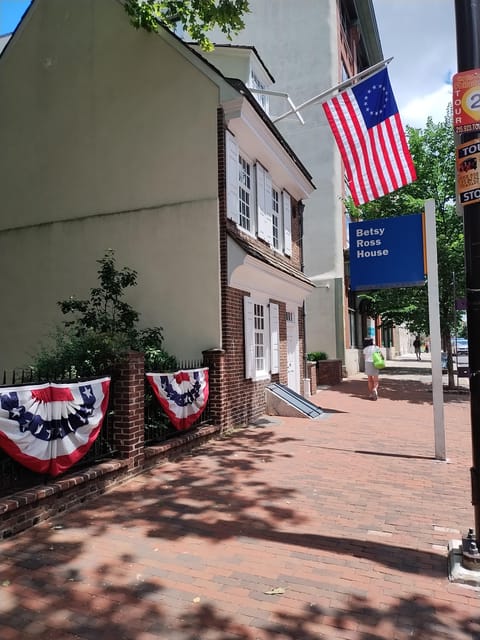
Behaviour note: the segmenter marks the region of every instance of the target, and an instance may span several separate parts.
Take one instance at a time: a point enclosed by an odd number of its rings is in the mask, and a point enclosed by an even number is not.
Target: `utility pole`
[[[472,451],[471,485],[475,522],[475,534],[480,540],[480,202],[463,206],[465,249],[466,301],[470,379]],[[459,72],[480,69],[480,0],[455,0],[457,59]],[[480,131],[461,133],[461,144],[480,137]],[[480,99],[480,87],[476,98]]]

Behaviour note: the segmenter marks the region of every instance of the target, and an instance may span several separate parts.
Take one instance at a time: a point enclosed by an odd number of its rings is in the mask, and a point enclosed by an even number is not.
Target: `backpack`
[[[379,351],[374,351],[372,355],[372,359],[374,367],[378,369],[382,369],[385,368],[385,362],[382,353]]]

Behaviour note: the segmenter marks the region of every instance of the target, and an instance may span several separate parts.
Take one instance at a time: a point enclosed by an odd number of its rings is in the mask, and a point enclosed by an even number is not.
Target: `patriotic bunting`
[[[194,370],[184,370],[173,373],[147,373],[146,376],[160,404],[177,430],[185,430],[197,420],[206,407],[209,393],[208,367]]]
[[[83,457],[88,451],[99,434],[108,405],[110,377],[86,382],[66,384],[47,383],[43,384],[0,388],[0,446],[14,459],[26,467],[36,472],[56,476],[62,473]]]

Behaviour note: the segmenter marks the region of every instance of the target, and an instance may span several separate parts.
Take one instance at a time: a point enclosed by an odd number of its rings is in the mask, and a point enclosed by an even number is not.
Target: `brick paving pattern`
[[[435,460],[432,400],[427,362],[393,361],[382,377],[378,403],[366,399],[366,380],[362,373],[318,394],[312,399],[328,412],[320,419],[266,418],[257,425],[235,431],[174,462],[168,462],[134,479],[79,509],[0,543],[0,640],[405,640],[463,640],[480,638],[480,589],[448,581],[447,541],[460,538],[473,523],[469,475],[471,462],[470,407],[468,394],[445,394],[447,462]]]

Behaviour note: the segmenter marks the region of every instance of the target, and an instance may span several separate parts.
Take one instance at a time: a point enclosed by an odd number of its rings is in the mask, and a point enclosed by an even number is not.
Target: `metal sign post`
[[[480,537],[480,202],[470,203],[465,202],[463,206],[464,222],[467,319],[470,375],[472,451],[471,483],[475,522],[475,534]],[[480,0],[455,0],[457,55],[459,72],[476,70],[480,69]],[[473,128],[480,119],[480,91],[468,92],[467,99],[459,106],[468,106]],[[478,134],[475,129],[460,133],[461,143],[465,144],[475,139]]]
[[[428,275],[428,298],[431,359],[434,425],[435,459],[446,460],[443,395],[443,386],[441,356],[441,341],[439,307],[438,265],[437,258],[435,203],[433,199],[425,200],[425,213],[426,247]]]

